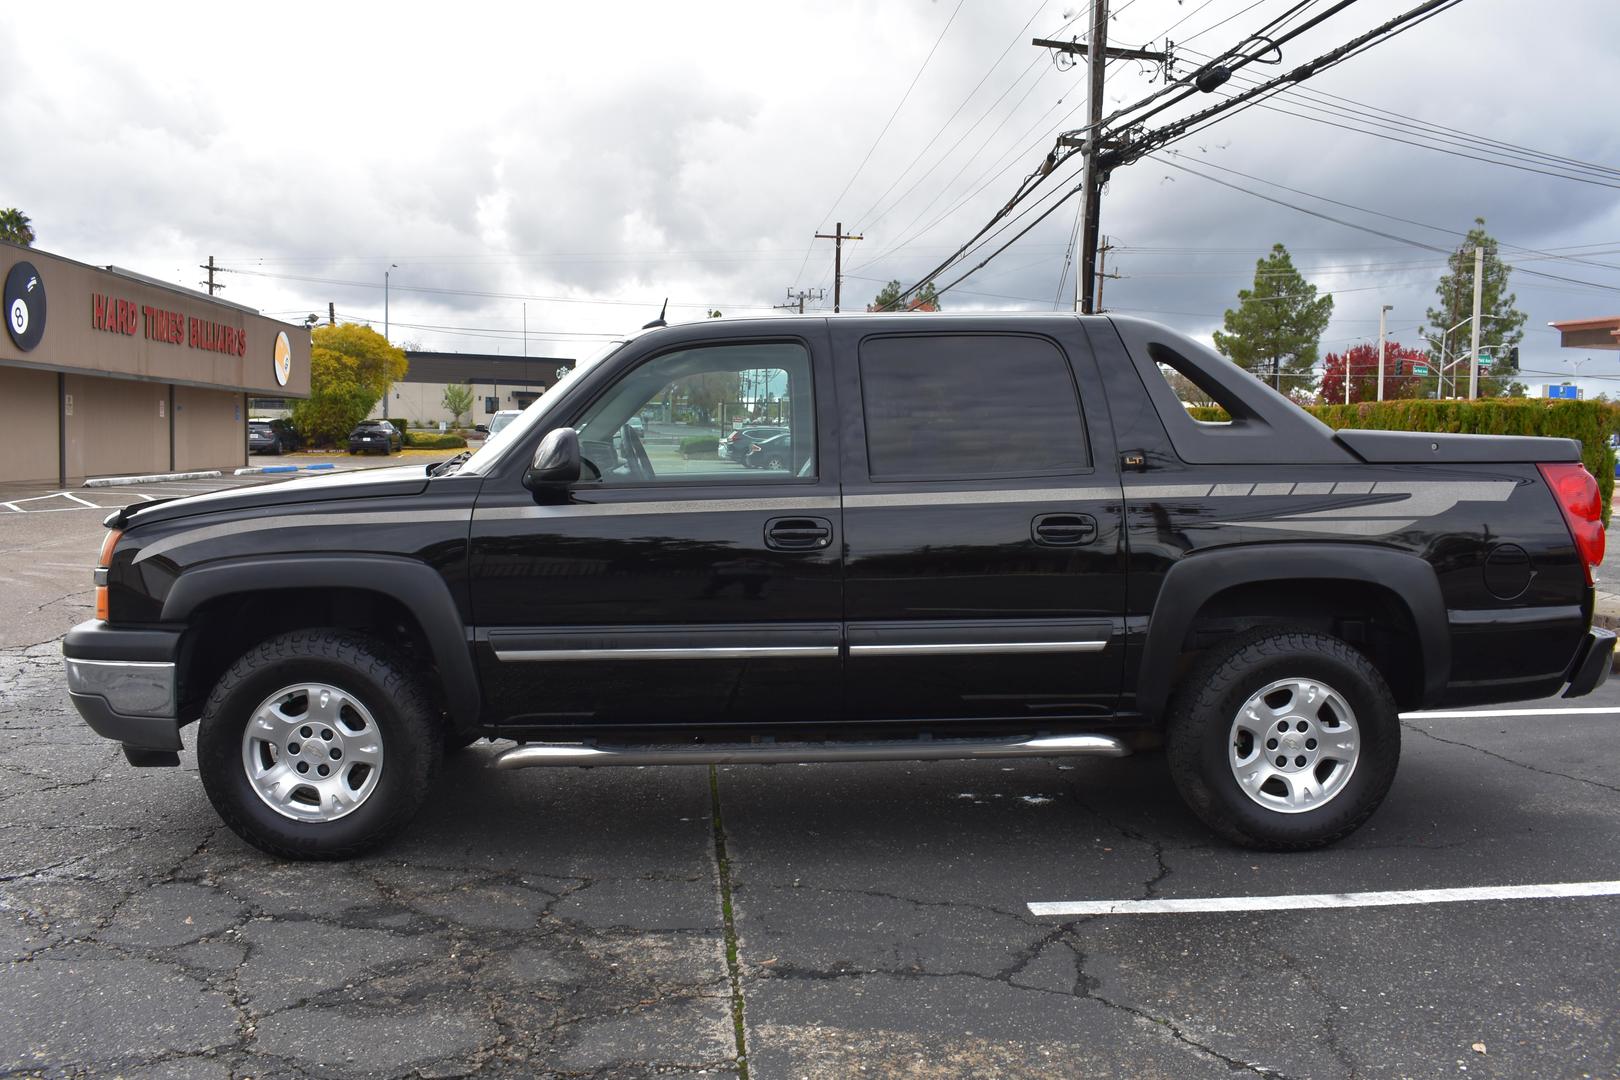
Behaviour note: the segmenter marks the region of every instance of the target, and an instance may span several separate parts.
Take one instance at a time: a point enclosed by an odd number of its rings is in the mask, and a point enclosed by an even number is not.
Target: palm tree
[[[0,240],[7,241],[26,247],[31,246],[35,238],[29,217],[15,207],[0,210]]]

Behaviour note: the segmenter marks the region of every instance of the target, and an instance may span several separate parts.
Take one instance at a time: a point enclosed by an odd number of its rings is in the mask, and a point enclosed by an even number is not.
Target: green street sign
[[[1429,368],[1425,365],[1414,365],[1413,370],[1414,375],[1425,376],[1429,374]]]

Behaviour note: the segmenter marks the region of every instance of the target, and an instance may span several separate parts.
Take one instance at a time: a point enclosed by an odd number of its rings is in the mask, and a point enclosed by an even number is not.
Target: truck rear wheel
[[[1400,752],[1400,729],[1396,705],[1385,681],[1365,656],[1338,638],[1317,632],[1265,629],[1241,637],[1207,654],[1191,673],[1171,704],[1167,735],[1168,761],[1180,794],[1196,814],[1217,833],[1243,846],[1271,850],[1304,850],[1333,843],[1357,829],[1379,807],[1392,782]]]
[[[338,629],[292,631],[263,642],[235,662],[215,686],[200,721],[197,753],[203,786],[221,818],[243,840],[275,856],[297,859],[343,859],[384,843],[414,817],[439,766],[444,737],[426,694],[406,666],[376,640]]]

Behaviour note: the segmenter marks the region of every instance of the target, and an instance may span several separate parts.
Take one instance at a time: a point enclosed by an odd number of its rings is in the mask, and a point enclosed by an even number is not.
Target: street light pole
[[[1469,387],[1469,400],[1477,399],[1478,387],[1480,326],[1481,320],[1483,264],[1484,252],[1483,246],[1475,248],[1475,258],[1473,288],[1473,322],[1471,334],[1471,353]]]
[[[389,328],[389,280],[391,269],[398,268],[398,264],[391,264],[385,271],[385,339],[391,346],[391,340]],[[383,395],[383,418],[388,420],[389,414],[388,396],[391,390],[391,385],[385,388]]]
[[[1380,309],[1379,328],[1379,348],[1377,394],[1377,401],[1384,401],[1386,341],[1386,314],[1391,311],[1393,306],[1388,304],[1383,304]]]
[[[398,264],[390,264],[389,268],[385,270],[385,338],[391,342],[389,330],[389,280],[392,268],[398,268]]]

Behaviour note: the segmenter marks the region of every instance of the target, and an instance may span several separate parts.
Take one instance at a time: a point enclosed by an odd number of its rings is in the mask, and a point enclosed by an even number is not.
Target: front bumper
[[[1564,692],[1563,697],[1579,697],[1590,693],[1605,682],[1611,670],[1616,643],[1616,634],[1612,631],[1599,628],[1590,628],[1579,647],[1570,669],[1571,676],[1568,688]]]
[[[178,751],[180,747],[176,666],[180,637],[179,631],[115,629],[93,619],[71,629],[63,642],[64,665],[71,700],[89,726],[99,734],[124,744],[127,749]]]

